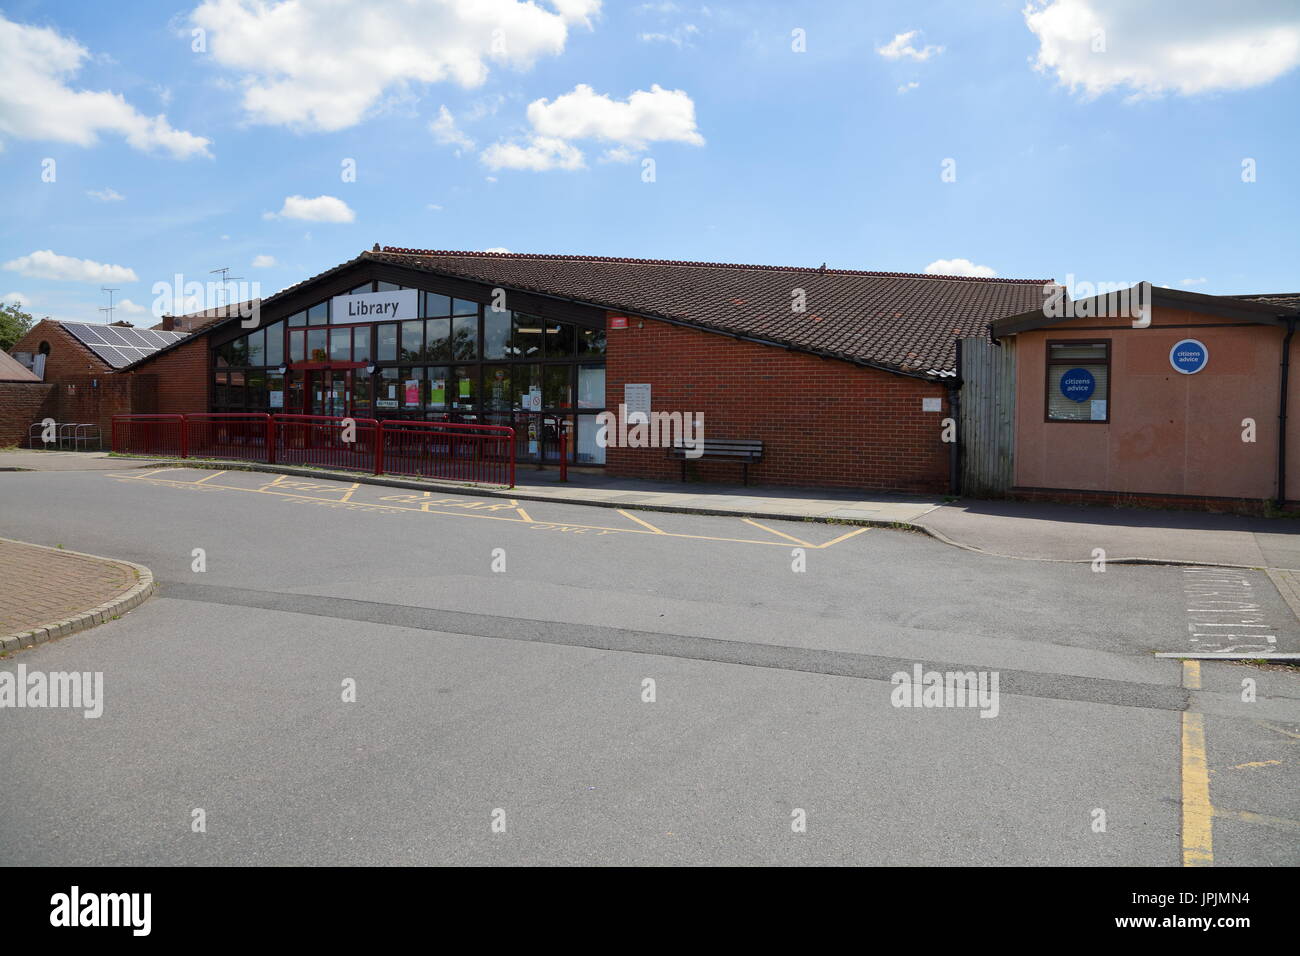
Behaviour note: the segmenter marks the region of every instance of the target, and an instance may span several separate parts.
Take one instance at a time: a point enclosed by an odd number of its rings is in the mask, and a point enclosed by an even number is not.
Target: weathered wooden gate
[[[961,483],[962,495],[996,497],[1004,494],[1012,487],[1014,471],[1015,407],[1016,366],[1014,337],[996,345],[984,338],[964,338],[958,340],[958,366],[962,382],[960,399]]]

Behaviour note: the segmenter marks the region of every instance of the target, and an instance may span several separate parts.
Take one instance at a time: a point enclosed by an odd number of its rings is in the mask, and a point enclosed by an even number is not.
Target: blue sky
[[[1290,2],[1062,0],[1019,2],[622,3],[592,0],[445,0],[404,21],[399,1],[264,3],[229,0],[119,4],[25,1],[0,4],[0,203],[0,297],[54,318],[100,321],[106,284],[132,304],[117,317],[151,325],[158,281],[201,281],[224,265],[268,294],[350,258],[372,245],[725,261],[914,272],[948,269],[1009,277],[1152,282],[1214,293],[1296,292],[1300,5]],[[355,160],[356,181],[344,181],[344,161]],[[644,160],[654,160],[654,181],[643,181]]]

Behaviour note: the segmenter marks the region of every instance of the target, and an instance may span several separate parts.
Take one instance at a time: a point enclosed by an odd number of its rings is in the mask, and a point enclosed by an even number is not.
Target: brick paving
[[[140,578],[132,566],[116,561],[0,538],[0,633],[0,637],[26,631],[74,617],[113,600],[135,587]]]

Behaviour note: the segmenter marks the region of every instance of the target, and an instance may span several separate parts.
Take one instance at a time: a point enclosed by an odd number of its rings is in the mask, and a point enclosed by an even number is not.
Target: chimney
[[[165,331],[174,331],[175,320],[174,316],[168,315],[164,315],[161,320],[162,330]]]

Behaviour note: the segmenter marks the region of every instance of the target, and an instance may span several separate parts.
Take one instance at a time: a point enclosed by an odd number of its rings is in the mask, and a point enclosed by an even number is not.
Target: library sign
[[[411,289],[337,296],[331,299],[331,324],[339,324],[411,319],[419,317],[419,291]]]

